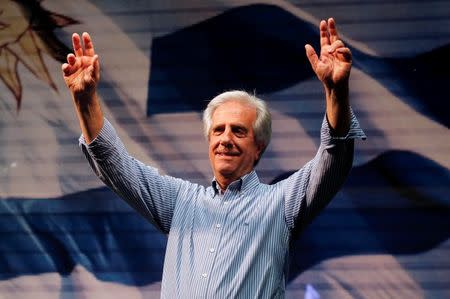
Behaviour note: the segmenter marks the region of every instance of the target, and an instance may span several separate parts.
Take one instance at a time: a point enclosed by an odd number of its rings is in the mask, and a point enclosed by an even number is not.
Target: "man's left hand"
[[[320,23],[320,43],[321,47],[320,52],[320,58],[316,53],[313,47],[309,44],[305,45],[306,54],[311,64],[313,70],[319,79],[327,89],[332,89],[347,88],[352,62],[352,55],[350,49],[346,47],[343,42],[339,39],[339,35],[337,31],[335,22],[333,18],[329,18],[328,21],[322,20]]]

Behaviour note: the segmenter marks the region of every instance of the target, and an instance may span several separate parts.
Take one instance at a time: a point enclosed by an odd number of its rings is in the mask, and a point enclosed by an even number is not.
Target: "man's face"
[[[256,109],[248,105],[238,101],[229,101],[219,106],[213,113],[211,130],[209,133],[209,157],[214,174],[220,185],[222,180],[228,181],[228,184],[253,170],[254,163],[259,157],[261,152],[262,146],[256,144],[254,136],[253,125],[256,118]]]

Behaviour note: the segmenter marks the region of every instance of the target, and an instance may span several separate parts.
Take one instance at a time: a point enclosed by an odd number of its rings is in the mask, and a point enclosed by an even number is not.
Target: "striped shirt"
[[[346,137],[332,137],[325,117],[321,129],[321,143],[315,157],[302,168],[284,180],[272,185],[262,184],[254,170],[229,185],[225,192],[219,191],[214,180],[208,188],[182,179],[159,174],[157,169],[143,164],[129,155],[110,123],[105,119],[103,128],[95,140],[88,145],[81,135],[80,145],[96,175],[135,209],[168,236],[160,298],[284,298],[290,240],[326,206],[345,180],[353,161],[353,138],[366,138],[352,112],[351,128]]]

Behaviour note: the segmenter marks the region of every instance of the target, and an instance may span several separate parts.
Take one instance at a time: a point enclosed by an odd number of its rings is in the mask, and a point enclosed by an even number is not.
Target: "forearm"
[[[327,205],[345,181],[351,169],[353,160],[354,150],[354,139],[365,139],[366,137],[359,124],[351,108],[348,106],[348,127],[343,135],[337,136],[333,134],[331,125],[328,119],[323,120],[321,131],[321,144],[315,157],[312,161],[311,172],[306,193],[305,211],[307,223]]]
[[[354,139],[358,138],[365,139],[366,137],[364,133],[361,129],[355,116],[350,107],[349,111],[350,117],[350,123],[348,131],[345,136],[335,136],[331,134],[331,127],[326,117],[322,122],[321,135],[321,144],[315,157],[301,169],[293,174],[286,181],[286,215],[291,215],[287,222],[289,228],[299,232],[328,204],[344,182],[352,166],[353,156]]]
[[[337,137],[341,137],[345,136],[348,132],[350,127],[351,117],[349,101],[349,87],[348,82],[341,86],[333,88],[329,88],[325,86],[326,102],[326,113],[329,125],[332,130],[332,135]]]
[[[100,102],[98,98],[96,93],[94,91],[93,95],[78,96],[72,95],[75,107],[81,130],[87,144],[91,143],[98,135],[103,126],[103,113],[101,109]]]
[[[346,179],[351,169],[353,160],[354,148],[354,139],[343,140],[329,149],[325,146],[321,146],[312,164],[311,172],[305,198],[305,207],[302,225],[303,227],[309,223],[327,206],[334,196],[342,186]]]
[[[285,206],[286,222],[289,229],[296,235],[304,229],[324,208],[331,200],[345,180],[351,167],[353,155],[353,140],[344,140],[336,145],[329,145],[322,144],[314,158],[298,171],[293,174],[286,180],[284,185],[285,193]]]

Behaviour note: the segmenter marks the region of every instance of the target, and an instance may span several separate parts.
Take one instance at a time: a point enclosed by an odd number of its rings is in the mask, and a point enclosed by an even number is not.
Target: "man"
[[[77,34],[73,35],[74,54],[68,54],[67,61],[62,67],[66,83],[72,94],[82,133],[80,144],[95,173],[110,187],[139,212],[165,233],[169,234],[164,267],[161,298],[284,298],[289,242],[331,199],[343,182],[351,167],[353,155],[353,138],[363,138],[364,136],[349,106],[348,83],[351,66],[351,52],[339,39],[334,20],[320,22],[321,53],[319,57],[310,45],[305,46],[307,55],[313,69],[324,86],[326,95],[326,112],[321,131],[321,143],[316,157],[288,178],[271,186],[260,183],[254,169],[270,140],[271,130],[270,114],[264,102],[254,96],[242,91],[233,91],[220,94],[210,102],[204,113],[204,126],[209,145],[209,157],[214,176],[213,185],[206,187],[168,176],[161,176],[155,168],[143,164],[130,156],[109,122],[103,118],[95,87],[99,80],[99,61],[88,33],[83,33],[84,50]]]

